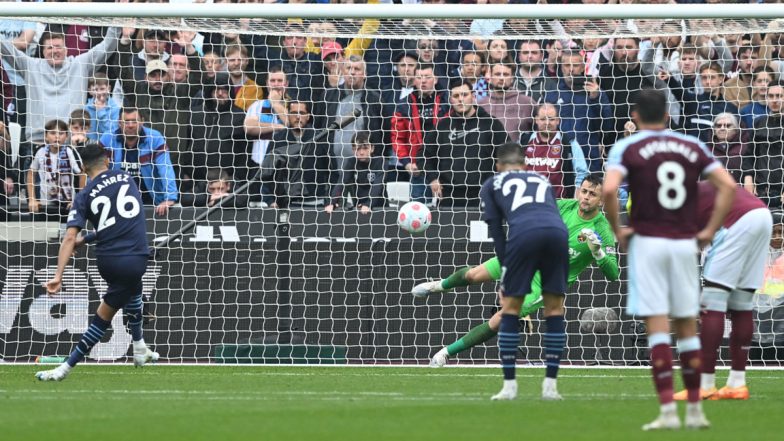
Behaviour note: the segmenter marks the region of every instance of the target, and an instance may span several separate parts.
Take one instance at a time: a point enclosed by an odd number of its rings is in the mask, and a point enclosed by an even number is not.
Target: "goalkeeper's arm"
[[[611,281],[619,279],[620,271],[616,254],[614,237],[609,228],[602,228],[598,232],[589,229],[585,229],[581,232],[597,264],[606,278]],[[604,244],[602,239],[605,239]]]

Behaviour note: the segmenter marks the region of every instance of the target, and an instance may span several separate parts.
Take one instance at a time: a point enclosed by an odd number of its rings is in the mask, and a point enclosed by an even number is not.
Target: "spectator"
[[[417,41],[416,51],[418,58],[418,62],[422,63],[433,64],[436,70],[435,74],[440,84],[441,88],[445,87],[444,83],[448,77],[447,66],[445,62],[445,57],[441,50],[439,41],[431,38],[422,38]]]
[[[489,85],[485,75],[486,74],[487,64],[485,61],[485,57],[482,52],[475,52],[471,51],[463,54],[462,62],[460,70],[460,77],[466,82],[472,85],[472,89],[477,100],[484,97],[488,96],[489,92]]]
[[[119,120],[120,108],[110,97],[111,90],[109,78],[103,72],[98,72],[88,81],[88,92],[90,97],[85,108],[89,115],[88,134],[88,138],[93,141],[97,141],[102,135],[114,132]]]
[[[690,99],[694,99],[699,94],[698,87],[698,71],[699,61],[697,48],[693,46],[683,46],[680,51],[680,56],[678,60],[678,69],[674,71],[669,71],[662,68],[657,74],[659,79],[666,82],[675,99],[680,103],[683,109],[683,103]]]
[[[538,173],[548,178],[552,186],[556,198],[569,198],[574,197],[574,190],[579,187],[589,171],[582,149],[573,136],[559,131],[560,120],[556,106],[549,103],[544,103],[537,106],[535,120],[535,132],[531,134],[525,147],[525,152],[527,169]]]
[[[543,62],[544,51],[542,50],[541,41],[537,40],[522,40],[519,45],[518,54],[519,69],[516,84],[517,89],[537,103],[543,100],[546,92],[557,88],[557,83],[551,78],[545,75],[545,68]]]
[[[509,60],[505,62],[498,62],[490,64],[490,97],[479,99],[478,104],[491,115],[501,121],[512,141],[518,143],[530,134],[532,127],[532,116],[534,103],[531,98],[517,91],[514,87],[516,66]]]
[[[9,197],[16,195],[17,191],[18,173],[14,163],[12,163],[11,156],[10,136],[4,123],[0,120],[0,207],[7,205]],[[0,209],[0,218],[6,214],[5,210]]]
[[[118,129],[112,134],[104,134],[100,140],[100,144],[109,151],[111,162],[111,169],[124,171],[133,177],[142,194],[142,203],[155,205],[155,213],[161,216],[166,215],[171,207],[177,202],[179,196],[175,179],[175,174],[165,138],[157,131],[144,125],[144,120],[139,110],[132,107],[127,107],[122,110]]]
[[[344,162],[345,167],[341,171],[340,181],[335,185],[331,195],[331,203],[325,206],[325,211],[330,214],[334,209],[343,207],[346,195],[350,194],[354,202],[354,206],[361,214],[369,214],[373,208],[384,206],[383,187],[384,178],[383,159],[379,156],[374,156],[370,133],[364,130],[355,132],[352,139],[353,157]]]
[[[745,157],[743,163],[743,183],[745,188],[758,196],[772,209],[780,209],[782,205],[782,196],[784,192],[784,116],[782,116],[782,101],[784,97],[784,87],[779,83],[773,83],[768,87],[767,102],[769,114],[758,118],[755,123],[752,142],[753,152]]]
[[[306,39],[304,27],[299,23],[289,23],[285,29],[285,35],[283,39],[283,48],[279,57],[270,59],[271,66],[280,65],[287,76],[288,83],[291,87],[296,89],[303,99],[308,99],[314,102],[320,102],[323,97],[325,84],[324,69],[319,56],[315,54],[309,54],[305,52]]]
[[[271,153],[265,158],[264,177],[270,181],[274,198],[273,207],[285,208],[291,205],[322,205],[324,197],[328,196],[329,189],[330,149],[327,141],[313,141],[317,133],[312,124],[313,119],[307,102],[294,99],[288,103],[288,129],[275,133],[270,148]]]
[[[365,89],[366,75],[366,66],[364,61],[356,56],[351,56],[346,63],[344,73],[344,84],[337,88],[331,88],[325,93],[326,113],[329,123],[337,122],[359,110],[362,112],[361,116],[344,128],[333,131],[330,137],[332,148],[332,155],[335,161],[333,170],[345,170],[345,161],[354,157],[352,140],[356,131],[366,130],[371,133],[371,144],[377,149],[376,154],[382,154],[385,147],[384,142],[382,125],[380,96],[376,92]],[[317,127],[321,127],[317,119]]]
[[[439,121],[434,131],[427,134],[420,167],[426,174],[426,180],[429,184],[434,195],[441,200],[440,204],[445,207],[479,206],[479,193],[482,183],[493,174],[495,148],[509,141],[508,137],[502,123],[477,106],[471,85],[462,81],[455,81],[450,88],[450,113]]]
[[[66,119],[74,108],[83,106],[87,98],[87,87],[88,79],[97,67],[105,62],[108,54],[115,50],[120,31],[116,28],[109,28],[104,41],[85,53],[73,58],[66,58],[65,36],[56,34],[43,34],[39,44],[44,58],[33,58],[15,48],[11,42],[0,41],[0,53],[5,61],[11,64],[23,77],[27,86],[27,116],[26,139],[36,145],[44,142],[44,127],[47,121],[54,119]],[[59,99],[51,99],[54,95]]]
[[[704,142],[709,143],[712,135],[711,126],[713,120],[718,114],[727,112],[738,116],[738,109],[723,98],[723,86],[724,76],[718,63],[706,63],[699,69],[700,81],[704,92],[693,101],[686,101],[684,106],[685,126],[688,134],[698,137]]]
[[[771,69],[765,66],[761,66],[755,69],[752,77],[751,96],[751,103],[740,109],[741,124],[744,131],[748,133],[752,131],[755,122],[757,118],[768,114],[768,109],[766,104],[766,100],[768,89],[768,85],[773,81],[773,73]]]
[[[201,59],[202,66],[201,70],[204,74],[204,78],[205,84],[210,84],[209,81],[213,81],[217,73],[226,71],[226,66],[225,61],[218,50],[214,48],[209,48],[204,51],[204,54]]]
[[[206,174],[206,185],[202,184],[196,186],[196,195],[183,195],[182,206],[205,207],[212,207],[222,199],[232,194],[234,185],[232,177],[226,170],[218,168],[212,168]],[[236,195],[229,201],[224,203],[220,208],[245,208],[248,204],[248,199],[247,195]]]
[[[63,215],[68,211],[75,195],[75,191],[77,175],[80,175],[80,188],[84,185],[85,176],[82,172],[77,156],[72,148],[67,145],[68,133],[68,124],[61,120],[49,120],[45,126],[45,138],[46,144],[38,149],[28,170],[27,189],[28,208],[31,213],[38,213],[41,209],[54,214]]]
[[[189,76],[188,57],[183,54],[172,54],[167,63],[168,70],[166,79],[170,82],[175,83],[189,83]],[[195,57],[197,64],[197,68],[201,65],[199,57]]]
[[[182,165],[191,168],[187,174],[197,181],[205,179],[207,170],[218,168],[230,170],[236,182],[242,182],[248,178],[248,143],[244,128],[245,112],[234,104],[230,96],[231,84],[227,73],[222,72],[215,75],[212,83],[204,87],[205,98],[193,110],[190,122],[192,145],[188,160],[183,161]]]
[[[119,50],[120,54],[127,53],[130,57],[130,65],[132,68],[132,75],[128,77],[140,82],[144,80],[147,72],[147,64],[152,61],[159,60],[166,63],[171,55],[167,52],[170,42],[170,32],[159,29],[149,29],[143,32],[143,49],[134,54],[131,46],[132,42],[131,38],[136,31],[134,28],[124,28],[119,45]]]
[[[2,67],[3,75],[2,79],[3,103],[3,110],[0,114],[7,113],[9,120],[16,122],[25,128],[26,100],[25,80],[21,73],[16,70],[13,63],[3,58]],[[35,22],[3,19],[0,22],[0,40],[10,41],[16,49],[28,55],[34,56],[36,30],[37,26]]]
[[[84,147],[90,139],[89,126],[90,128],[90,114],[84,109],[77,109],[72,112],[71,113],[68,124],[69,134],[68,144],[72,147],[77,149],[77,151],[82,147]]]
[[[244,45],[232,45],[226,48],[225,57],[228,72],[233,86],[231,96],[236,106],[247,111],[251,105],[255,102],[263,99],[263,89],[245,74],[248,63],[248,52]]]
[[[725,100],[729,102],[739,109],[744,107],[751,103],[751,95],[750,91],[752,83],[754,70],[758,67],[759,50],[759,46],[744,46],[738,50],[738,70],[735,75],[724,83],[724,94]]]
[[[545,62],[544,76],[555,79],[559,78],[559,60],[564,49],[564,45],[562,41],[558,39],[555,39],[546,44],[545,48],[547,55]]]
[[[342,84],[343,80],[342,75],[342,68],[344,61],[342,46],[338,43],[333,41],[334,42],[326,42],[321,48],[321,57],[327,79],[327,87],[337,87]]]
[[[508,46],[506,40],[500,39],[494,39],[489,42],[487,50],[487,64],[490,65],[495,64],[493,63],[503,62],[508,59],[511,58],[508,50]]]
[[[127,64],[128,54],[120,54],[122,87],[128,104],[138,109],[144,121],[149,123],[150,127],[164,136],[174,164],[179,165],[179,153],[189,151],[188,126],[190,119],[191,96],[196,92],[199,85],[169,83],[164,80],[168,72],[168,68],[162,60],[153,60],[146,64],[147,73],[144,81],[138,82],[129,77],[130,71]]]
[[[721,113],[713,119],[712,133],[712,141],[709,145],[713,154],[724,166],[737,182],[742,182],[743,168],[742,164],[747,152],[746,145],[742,142],[740,126],[737,115],[729,113]]]
[[[424,198],[426,189],[424,177],[416,162],[427,134],[434,131],[438,122],[449,110],[448,99],[448,93],[436,91],[437,85],[433,65],[422,63],[417,67],[417,90],[408,96],[404,102],[399,103],[391,124],[391,142],[394,155],[394,165],[398,172],[407,176],[412,185],[411,194],[412,199],[417,200]]]
[[[381,89],[382,113],[385,119],[393,117],[398,104],[407,100],[408,95],[415,90],[416,70],[418,64],[416,54],[412,52],[406,52],[402,51],[395,54],[393,61],[395,64],[392,74],[392,79],[390,87]],[[379,84],[377,80],[375,84]]]
[[[557,104],[561,121],[561,131],[574,136],[580,146],[584,149],[590,170],[595,171],[601,170],[604,144],[602,134],[612,133],[614,124],[612,113],[607,96],[603,94],[599,85],[596,81],[585,77],[585,64],[582,56],[579,52],[571,50],[564,50],[561,55],[560,64],[563,77],[559,82],[556,90],[548,92],[545,96],[545,102]]]
[[[610,146],[615,142],[616,134],[622,133],[624,124],[631,120],[630,110],[634,92],[647,88],[667,89],[666,84],[655,77],[651,60],[652,52],[649,50],[645,58],[650,62],[641,63],[639,58],[640,52],[640,42],[639,38],[626,35],[615,37],[609,58],[603,54],[599,57],[599,71],[598,84],[612,105],[612,123],[604,127],[606,131],[603,141],[605,146]],[[674,111],[671,105],[670,114],[673,119],[679,119],[680,110]],[[598,170],[592,167],[593,172]]]
[[[251,159],[251,167],[255,168],[262,164],[264,158],[268,151],[269,144],[275,132],[285,129],[286,115],[286,102],[288,98],[286,91],[288,84],[287,76],[280,66],[273,66],[268,74],[266,87],[268,92],[268,98],[253,103],[248,110],[244,122],[246,137],[253,140]]]

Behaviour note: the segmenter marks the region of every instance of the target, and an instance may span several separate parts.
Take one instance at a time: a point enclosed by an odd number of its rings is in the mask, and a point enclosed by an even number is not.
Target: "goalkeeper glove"
[[[601,239],[597,233],[590,229],[586,228],[582,229],[580,235],[583,241],[585,241],[591,253],[595,260],[600,260],[604,258],[606,254],[602,248],[602,243]]]

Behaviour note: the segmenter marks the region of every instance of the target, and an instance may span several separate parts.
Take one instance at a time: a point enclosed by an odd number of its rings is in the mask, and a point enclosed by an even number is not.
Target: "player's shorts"
[[[541,285],[541,273],[537,272],[532,280],[530,293],[526,295],[519,316],[524,317],[534,313],[539,309],[543,307],[543,303]],[[492,280],[500,280],[502,273],[501,265],[497,257],[494,257],[482,263]]]
[[[629,245],[629,293],[627,301],[627,313],[643,317],[666,315],[676,318],[696,317],[700,307],[700,285],[698,263],[699,250],[696,239],[674,239],[633,235]]]
[[[113,308],[118,309],[123,308],[133,297],[142,294],[142,277],[146,271],[148,258],[147,256],[99,256],[97,259],[97,265],[100,275],[107,283],[108,287],[103,299],[105,303]]]
[[[567,285],[569,257],[568,252],[568,234],[565,229],[555,228],[543,228],[533,233],[520,245],[514,246],[514,241],[508,244],[506,251],[505,271],[502,280],[502,288],[505,296],[523,297],[531,292],[533,278],[537,271],[541,271],[541,288],[542,292],[565,294]]]
[[[763,286],[765,269],[772,229],[772,217],[768,209],[760,208],[748,212],[729,228],[722,228],[717,234],[711,247],[706,251],[704,264],[703,275],[705,280],[733,289],[758,289]]]

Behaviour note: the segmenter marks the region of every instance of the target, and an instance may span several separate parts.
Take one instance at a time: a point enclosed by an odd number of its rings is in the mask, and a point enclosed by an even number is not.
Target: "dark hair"
[[[523,39],[518,42],[517,45],[518,51],[522,45],[525,44],[536,44],[539,48],[540,52],[543,48],[543,43],[541,40],[533,39]]]
[[[561,53],[558,61],[559,61],[567,57],[579,57],[583,59],[585,58],[584,56],[579,50],[575,49],[568,48],[564,48]]]
[[[102,145],[96,142],[89,142],[79,149],[79,154],[81,158],[81,161],[84,167],[89,168],[99,163],[99,161],[103,161],[104,157],[107,155],[106,151]]]
[[[58,39],[66,40],[66,37],[64,33],[46,31],[42,33],[38,45],[42,46],[46,45],[49,40]]]
[[[599,186],[603,185],[603,178],[601,174],[597,173],[591,173],[585,177],[583,181],[583,182],[587,182],[591,184],[593,186]]]
[[[58,130],[66,132],[69,130],[69,126],[65,121],[57,119],[53,119],[46,122],[45,127],[44,126],[46,132],[52,131],[54,130]]]
[[[84,128],[89,128],[90,124],[90,116],[88,112],[84,109],[80,108],[75,110],[70,113],[69,120],[69,126],[77,124],[80,125]]]
[[[493,62],[489,65],[489,67],[491,74],[493,69],[496,65],[500,65],[509,68],[512,72],[513,76],[517,70],[517,66],[510,57],[506,57],[502,60]]]
[[[558,105],[554,103],[544,102],[541,103],[535,106],[532,116],[537,117],[542,109],[546,107],[553,107],[556,111],[557,117],[561,118],[560,117],[560,110]]]
[[[130,105],[125,105],[121,110],[121,114],[139,113],[139,110],[137,107]],[[138,115],[141,117],[141,114]]]
[[[702,64],[699,69],[699,73],[701,73],[706,70],[712,70],[718,72],[719,74],[723,74],[723,71],[721,67],[718,63],[714,62],[707,62],[703,64]]]
[[[433,63],[418,63],[417,68],[416,66],[416,71],[423,70],[431,69],[435,74],[435,67]]]
[[[469,88],[469,90],[473,91],[473,87],[468,81],[464,80],[461,78],[454,78],[450,83],[449,88],[450,92],[452,89],[460,87],[465,86]]]
[[[654,124],[664,122],[668,107],[667,98],[663,91],[648,88],[639,90],[633,100],[633,111],[637,112],[639,120],[643,123]]]
[[[110,81],[106,73],[102,72],[96,72],[88,81],[88,87],[92,87],[96,85],[103,85],[110,86]]]
[[[764,73],[762,72],[768,73],[771,77],[772,79],[774,76],[774,72],[771,68],[766,65],[764,66],[759,66],[753,70],[752,75],[752,76],[755,80],[759,73]]]
[[[372,146],[370,139],[370,131],[361,130],[360,131],[356,131],[352,138],[352,145],[357,146],[370,144]]]
[[[206,181],[209,182],[220,180],[229,182],[231,181],[231,177],[227,171],[221,168],[214,168],[207,171],[206,177]]]
[[[496,160],[500,163],[514,165],[521,165],[525,164],[525,157],[524,150],[521,144],[512,142],[506,143],[498,147],[496,153]]]
[[[479,57],[482,65],[486,64],[486,57],[484,53],[483,52],[471,51],[467,51],[463,53],[461,58],[461,62],[464,62],[466,57],[470,55],[475,55]]]

